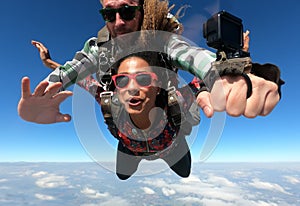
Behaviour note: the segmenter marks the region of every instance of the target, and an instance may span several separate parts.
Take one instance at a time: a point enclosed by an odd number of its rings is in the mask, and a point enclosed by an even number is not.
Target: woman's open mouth
[[[127,101],[130,106],[140,106],[138,105],[142,104],[143,100],[142,102],[142,99],[136,98],[132,98]]]

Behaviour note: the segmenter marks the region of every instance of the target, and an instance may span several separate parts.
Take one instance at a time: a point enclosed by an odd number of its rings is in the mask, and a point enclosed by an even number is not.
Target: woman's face
[[[129,78],[129,81],[124,88],[117,88],[120,102],[124,105],[125,109],[130,115],[141,114],[149,115],[150,110],[155,107],[155,103],[156,97],[160,89],[157,80],[152,80],[150,86],[142,86],[133,78]],[[139,57],[129,57],[123,61],[120,65],[118,69],[118,74],[135,74],[147,72],[153,72],[151,68],[147,62],[143,59]],[[148,82],[146,78],[144,82]]]

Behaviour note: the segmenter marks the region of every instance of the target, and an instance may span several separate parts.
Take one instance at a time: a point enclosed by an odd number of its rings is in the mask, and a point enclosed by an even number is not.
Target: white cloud
[[[231,175],[234,177],[239,178],[244,177],[248,177],[249,175],[249,173],[248,172],[240,171],[233,171],[232,173],[231,171]]]
[[[99,206],[99,204],[95,204],[86,203],[82,204],[79,206]]]
[[[96,192],[96,191],[90,188],[86,187],[80,191],[82,192],[80,193],[87,195],[95,194]]]
[[[42,188],[56,188],[58,187],[67,185],[66,179],[67,178],[63,176],[59,176],[51,174],[47,177],[44,177],[39,179],[36,181],[36,185]]]
[[[198,177],[194,175],[190,175],[188,178],[184,178],[179,181],[186,184],[196,183],[200,183],[201,181]]]
[[[251,201],[251,204],[249,205],[254,206],[278,206],[278,204],[270,202],[267,202],[260,200],[256,201]],[[283,205],[282,203],[281,205]]]
[[[185,204],[189,204],[187,203],[193,204],[204,205],[223,206],[237,206],[235,205],[242,206],[250,206],[248,205],[255,206],[278,206],[278,204],[270,202],[266,202],[261,200],[255,200],[257,201],[252,200],[238,199],[240,200],[232,201],[226,201],[218,199],[203,197],[205,198],[189,197],[190,196],[182,198],[177,198],[176,200],[184,203]]]
[[[48,174],[48,172],[44,171],[40,171],[35,173],[34,174],[33,172],[32,177],[40,177],[44,176]]]
[[[155,194],[155,191],[148,187],[142,187],[142,189],[146,194],[150,195]]]
[[[176,200],[182,202],[186,204],[189,203],[202,203],[202,202],[201,198],[191,197],[185,197],[181,198],[177,198]]]
[[[80,206],[111,206],[120,205],[125,206],[129,206],[132,204],[129,204],[127,200],[124,199],[117,196],[111,196],[108,192],[102,193],[101,193],[98,191],[88,187],[84,187],[80,192],[85,195],[86,195],[86,197],[94,199],[99,199],[100,202],[91,204],[91,203],[80,204],[82,205]]]
[[[231,176],[236,181],[233,181],[225,176],[216,175],[208,171],[198,175],[193,174],[186,178],[179,179],[178,181],[174,181],[173,177],[161,179],[163,178],[149,178],[144,181],[139,181],[139,183],[143,183],[150,186],[154,191],[158,188],[160,188],[164,196],[171,196],[176,194],[175,198],[183,196],[185,198],[179,198],[175,200],[181,201],[187,204],[209,205],[220,206],[249,206],[247,205],[256,206],[278,206],[277,201],[282,203],[279,205],[285,206],[289,205],[285,200],[280,197],[274,197],[274,199],[269,199],[268,192],[250,192],[253,191],[257,191],[257,189],[262,189],[274,192],[280,192],[289,195],[291,195],[287,189],[278,184],[260,181],[259,179],[248,179],[247,177],[258,175],[258,172],[252,171],[234,171],[230,172]],[[285,176],[285,179],[291,183],[298,184],[300,180],[295,177]]]
[[[83,194],[90,198],[96,199],[108,197],[109,195],[110,194],[106,192],[104,193],[100,193],[97,191],[93,189],[86,187],[80,191]]]
[[[256,178],[257,179],[253,179],[252,182],[249,183],[249,185],[258,189],[262,189],[266,190],[275,191],[273,190],[286,194],[291,194],[287,192],[286,192],[283,187],[282,187],[279,185],[275,183],[266,182],[260,181],[260,180]]]
[[[192,203],[201,205],[228,206],[236,206],[234,205],[246,206],[250,205],[257,206],[275,206],[275,203],[261,201],[257,201],[257,197],[253,196],[247,191],[243,190],[238,184],[230,181],[227,178],[213,175],[214,174],[208,174],[208,177],[203,180],[196,176],[192,175],[188,178],[181,179],[179,183],[172,183],[171,181],[167,184],[168,180],[156,179],[148,180],[143,183],[161,188],[162,188],[162,193],[166,196],[170,196],[175,194],[180,195],[184,195],[187,197],[181,198],[176,199],[186,203]],[[168,185],[167,187],[162,185]]]
[[[229,187],[233,187],[237,186],[236,184],[223,177],[216,176],[214,175],[210,175],[209,179],[208,177],[208,182],[209,182],[215,185]]]
[[[238,205],[241,206],[241,205],[234,203],[230,202],[226,202],[221,200],[215,199],[211,199],[205,198],[200,202],[204,205],[222,206],[234,206]],[[253,206],[252,204],[251,206]]]
[[[180,180],[180,183],[171,183],[171,180],[168,184],[165,180],[159,179],[152,179],[152,181],[146,181],[143,183],[161,188],[165,188],[163,192],[165,196],[177,193],[187,195],[192,195],[190,194],[196,195],[202,197],[206,197],[211,199],[215,199],[227,201],[235,201],[241,198],[241,188],[236,185],[225,178],[219,177],[210,177],[202,181],[201,182],[200,178],[194,175],[189,176],[191,177],[185,178]],[[168,185],[168,190],[166,190],[166,185]]]
[[[209,197],[209,198],[221,200],[226,201],[234,201],[232,202],[239,200],[241,197],[241,193],[242,191],[238,188],[207,188],[207,191],[205,191],[202,193],[204,197]]]
[[[52,196],[41,194],[35,194],[35,197],[41,200],[46,200],[49,201],[57,199],[56,198]]]
[[[22,171],[17,171],[14,173],[10,173],[12,174],[19,175],[17,176],[22,177],[31,176],[34,171],[35,170],[28,169],[30,170]]]
[[[143,181],[139,181],[139,183],[143,183],[149,185],[150,185],[161,188],[167,185],[168,183],[164,180],[160,178],[156,179],[151,178],[147,178],[147,179]]]
[[[0,179],[0,183],[7,182],[9,180],[5,179]]]
[[[163,189],[162,187],[162,193],[166,196],[170,196],[176,194],[176,191],[173,189],[164,187]]]
[[[0,203],[6,203],[11,202],[11,200],[0,198]]]
[[[108,200],[104,202],[102,202],[97,206],[119,206],[117,205],[125,206],[129,206],[133,205],[131,204],[126,200],[119,197],[113,197]]]
[[[300,182],[300,180],[298,178],[291,176],[284,176],[284,177],[287,181],[288,182],[292,184],[299,184]]]

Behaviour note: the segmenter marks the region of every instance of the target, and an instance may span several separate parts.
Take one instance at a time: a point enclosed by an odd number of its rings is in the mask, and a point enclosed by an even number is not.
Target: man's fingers
[[[272,92],[268,94],[267,95],[264,107],[260,115],[262,116],[266,116],[266,115],[270,114],[277,104],[279,102],[280,98],[278,91],[277,93]]]
[[[40,52],[46,52],[47,50],[45,46],[40,42],[32,40],[31,44],[32,42],[32,46],[33,44],[39,51]]]
[[[215,111],[221,112],[226,110],[226,105],[227,97],[230,91],[230,87],[228,85],[228,81],[226,76],[225,76],[221,78],[217,80],[216,80],[210,93],[210,100],[212,107],[214,110]]]
[[[49,86],[45,92],[44,96],[47,98],[51,98],[56,94],[58,93],[62,86],[62,83],[58,82],[57,83],[53,83],[53,84]]]
[[[33,40],[32,39],[31,44],[35,46],[37,43],[37,41]]]
[[[47,50],[45,46],[41,43],[37,43],[36,45],[39,49],[41,52],[46,52]]]
[[[197,97],[197,102],[198,106],[200,106],[204,113],[208,118],[212,117],[214,113],[214,111],[211,104],[210,93],[206,91],[204,91],[200,93],[199,94]]]
[[[275,97],[278,92],[277,91],[278,88],[276,84],[270,81],[267,81],[260,77],[250,74],[248,74],[251,80],[253,88],[252,93],[252,94],[247,100],[247,106],[244,113],[244,116],[248,118],[254,118],[260,115],[267,114],[271,111],[276,104],[277,103],[273,103],[274,100],[274,102],[278,102],[278,98],[275,98],[271,95],[269,96],[269,94],[274,93]],[[267,101],[268,95],[270,98],[267,103]]]
[[[57,103],[63,102],[64,100],[70,96],[72,96],[73,93],[70,91],[63,91],[61,92],[60,92],[54,95],[53,98]]]
[[[48,82],[44,81],[42,83],[41,81],[35,89],[34,93],[31,95],[36,96],[43,96],[47,87],[49,84]]]
[[[246,84],[244,79],[240,79],[236,82],[236,86],[232,88],[227,96],[226,109],[227,114],[231,115],[229,116],[237,117],[243,115],[246,108],[247,100],[246,98],[247,94],[247,84]]]
[[[243,47],[243,51],[248,52],[249,48],[249,44],[250,38],[249,37],[250,31],[248,30],[244,33],[243,34],[243,40],[244,46]]]
[[[71,120],[71,116],[68,114],[58,114],[56,117],[56,122],[69,122]]]
[[[258,115],[265,116],[269,114],[270,114],[277,104],[279,102],[280,98],[278,91],[278,87],[275,83],[271,82],[271,85],[269,87],[270,91],[266,94],[266,96],[265,100],[264,105],[260,114]]]
[[[24,97],[24,99],[29,97],[31,96],[30,85],[30,79],[28,77],[24,77],[23,79],[22,77],[22,86],[21,91],[22,91],[21,95],[23,99]]]
[[[40,52],[41,47],[40,49],[40,43],[37,41],[32,40],[31,43],[34,47],[35,46]]]
[[[262,112],[264,103],[265,103],[265,97],[260,94],[262,93],[260,93],[254,89],[251,96],[247,99],[247,107],[245,109],[244,116],[248,118],[254,118],[260,114]]]

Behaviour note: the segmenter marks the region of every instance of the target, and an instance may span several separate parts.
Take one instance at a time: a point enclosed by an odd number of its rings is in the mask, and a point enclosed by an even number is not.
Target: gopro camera
[[[251,55],[247,52],[242,51],[243,45],[243,27],[242,20],[239,18],[223,10],[217,13],[207,20],[203,25],[203,34],[204,38],[208,41],[206,42],[208,46],[217,49],[217,60],[221,59],[220,52],[225,52],[227,59],[246,57],[248,57]]]

